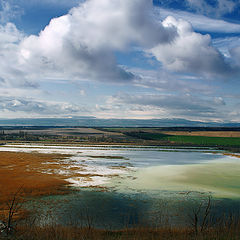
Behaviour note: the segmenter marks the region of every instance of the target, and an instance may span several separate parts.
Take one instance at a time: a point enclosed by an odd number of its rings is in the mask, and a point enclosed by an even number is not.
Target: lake
[[[71,189],[78,190],[68,195],[42,197],[31,202],[28,207],[39,213],[42,224],[53,221],[63,224],[88,225],[113,229],[138,225],[150,226],[162,224],[189,224],[189,216],[201,203],[203,212],[209,196],[211,197],[212,213],[217,219],[222,213],[239,212],[240,192],[240,159],[238,155],[233,156],[224,154],[224,152],[209,148],[180,148],[145,146],[108,145],[80,146],[21,145],[5,145],[0,147],[0,151],[29,152],[71,154],[67,159],[55,162],[63,166],[55,170],[67,180]]]

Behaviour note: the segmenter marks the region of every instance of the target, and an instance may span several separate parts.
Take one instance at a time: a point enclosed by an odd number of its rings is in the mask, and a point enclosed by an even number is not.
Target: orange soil
[[[21,195],[26,196],[36,196],[52,194],[58,194],[64,192],[64,187],[67,183],[60,175],[54,172],[55,169],[61,168],[63,163],[57,164],[56,162],[69,156],[67,155],[53,154],[49,154],[13,152],[0,152],[0,203],[5,201],[15,193],[21,188]],[[46,171],[51,172],[51,174],[46,173]]]
[[[9,204],[11,204],[15,194],[17,193],[16,200],[20,202],[27,200],[23,197],[31,197],[48,195],[63,194],[69,193],[66,187],[70,183],[64,180],[70,177],[84,177],[86,181],[91,181],[91,176],[97,176],[99,175],[85,174],[78,173],[81,168],[80,165],[76,167],[61,161],[71,156],[72,155],[54,154],[43,154],[36,152],[27,153],[19,152],[0,152],[0,216],[8,216]],[[17,212],[19,212],[15,217],[24,217],[24,214],[28,214],[26,210],[23,209]],[[67,169],[67,173],[58,171],[65,171]]]
[[[232,153],[223,153],[223,155],[235,157],[240,158],[240,155]]]
[[[194,136],[199,136],[216,137],[240,137],[240,131],[194,131],[190,132],[186,131],[169,131],[167,132],[163,132],[161,133],[172,135],[177,135]]]

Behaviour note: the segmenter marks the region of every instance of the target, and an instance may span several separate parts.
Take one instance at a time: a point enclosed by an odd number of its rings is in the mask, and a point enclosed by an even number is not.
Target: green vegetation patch
[[[238,137],[215,137],[197,136],[169,136],[167,137],[166,137],[169,141],[184,144],[186,143],[191,144],[202,145],[221,146],[240,146],[240,138]]]
[[[138,131],[140,132],[130,132],[124,133],[128,136],[129,136],[140,139],[147,140],[155,140],[165,142],[180,144],[203,145],[204,146],[240,146],[240,137],[216,137],[198,136],[194,136],[174,135],[169,135],[161,133],[154,133],[144,132]]]

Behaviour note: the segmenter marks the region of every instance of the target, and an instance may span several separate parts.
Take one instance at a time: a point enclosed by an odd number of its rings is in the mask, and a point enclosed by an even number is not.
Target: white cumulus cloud
[[[172,16],[177,19],[183,19],[191,23],[194,29],[194,30],[208,32],[214,32],[227,34],[228,33],[240,33],[240,24],[238,23],[229,22],[225,20],[209,17],[199,14],[178,10],[168,9],[157,7],[154,8],[155,15],[160,21],[164,20],[167,16]]]
[[[224,61],[224,57],[211,44],[211,37],[194,32],[191,26],[187,21],[179,20],[169,17],[161,23],[154,16],[152,1],[147,0],[89,0],[71,9],[68,14],[51,20],[49,24],[37,35],[24,36],[11,22],[0,26],[0,52],[1,56],[0,75],[1,82],[5,82],[23,85],[35,86],[31,82],[43,79],[65,79],[109,81],[130,81],[139,77],[117,64],[116,51],[124,52],[137,46],[144,51],[152,53],[168,70],[195,73],[207,75],[215,74],[222,75],[232,74],[233,69]]]
[[[21,64],[25,67],[31,65],[31,73],[34,68],[43,70],[43,68],[50,73],[54,71],[72,78],[91,78],[101,80],[130,80],[134,78],[133,75],[117,65],[116,60],[113,52],[127,49],[132,44],[139,44],[145,47],[152,47],[158,43],[167,42],[171,41],[175,35],[175,29],[172,27],[165,27],[155,21],[151,15],[151,10],[152,4],[147,0],[134,0],[130,1],[126,0],[117,0],[113,1],[109,0],[91,0],[74,8],[66,15],[51,20],[49,24],[38,36],[34,35],[25,38],[20,46],[20,52]],[[26,71],[30,70],[26,67]]]
[[[149,51],[168,69],[172,71],[181,72],[186,72],[202,74],[206,76],[211,75],[226,75],[230,74],[233,70],[225,61],[223,56],[217,49],[212,46],[211,38],[210,35],[203,35],[199,33],[194,32],[190,23],[186,21],[181,19],[177,20],[174,18],[169,16],[163,21],[163,25],[167,27],[173,26],[177,28],[178,35],[172,42],[165,44],[160,44],[156,46]]]

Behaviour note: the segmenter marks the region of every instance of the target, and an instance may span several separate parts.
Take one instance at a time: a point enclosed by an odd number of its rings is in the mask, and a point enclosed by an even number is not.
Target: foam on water
[[[93,176],[88,178],[84,177],[76,177],[65,179],[72,185],[70,186],[79,187],[94,187],[101,186],[109,182],[109,178],[107,177],[97,176]]]

